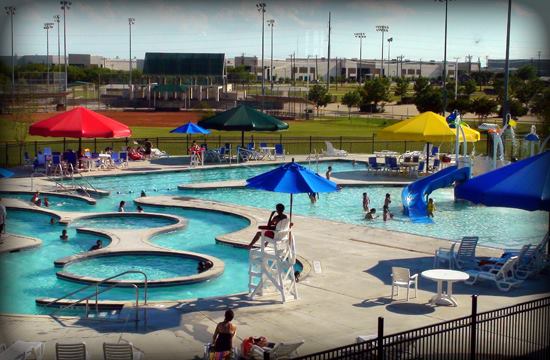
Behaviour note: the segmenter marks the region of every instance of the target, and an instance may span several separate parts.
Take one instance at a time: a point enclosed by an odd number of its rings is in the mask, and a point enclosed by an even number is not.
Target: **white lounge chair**
[[[471,285],[475,284],[480,279],[490,280],[495,282],[499,290],[504,291],[509,291],[514,286],[521,284],[524,281],[516,279],[514,275],[514,268],[518,260],[517,255],[509,259],[501,266],[493,266],[483,270],[467,270],[466,272],[470,275],[469,279],[465,281],[466,284]]]
[[[103,343],[104,360],[141,360],[145,354],[133,346],[132,343]]]
[[[393,301],[394,295],[394,287],[396,290],[395,295],[398,296],[398,291],[399,287],[407,287],[407,302],[409,299],[409,292],[410,288],[414,286],[415,291],[414,296],[416,299],[418,284],[418,274],[410,275],[410,270],[406,268],[398,267],[392,267],[392,273],[391,275],[392,279],[392,283],[391,298]]]
[[[89,360],[89,355],[86,348],[86,344],[83,342],[78,343],[65,344],[61,343],[56,343],[56,360]]]
[[[435,251],[433,267],[436,268],[440,265],[442,261],[447,262],[449,269],[452,268],[452,264],[455,248],[457,244],[457,242],[453,242],[450,248],[439,248],[439,249]]]
[[[479,239],[478,237],[463,237],[456,252],[453,252],[452,261],[452,268],[460,270],[474,269],[478,267],[478,262],[475,255],[476,249],[477,244]]]
[[[259,360],[264,360],[264,353],[269,352],[269,359],[271,360],[278,359],[276,360],[290,359],[293,357],[297,356],[297,350],[305,341],[299,341],[301,342],[287,343],[278,343],[272,348],[265,347],[263,348],[253,344],[249,357],[252,359]]]
[[[44,342],[33,342],[17,341],[0,353],[0,360],[25,359],[33,359],[42,360],[44,353]]]
[[[348,154],[345,150],[335,149],[331,142],[327,141],[325,141],[326,149],[323,153],[324,157],[325,156],[344,157],[348,155]]]

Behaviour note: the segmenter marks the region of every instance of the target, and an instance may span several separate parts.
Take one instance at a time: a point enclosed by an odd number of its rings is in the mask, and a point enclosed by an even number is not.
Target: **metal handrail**
[[[124,272],[123,272],[102,280],[96,283],[90,284],[71,292],[64,295],[50,302],[43,306],[49,307],[60,302],[60,301],[69,297],[73,295],[95,286],[96,288],[95,294],[90,295],[80,299],[75,302],[70,304],[66,306],[62,306],[57,310],[50,314],[52,316],[59,312],[59,311],[74,307],[76,305],[86,300],[86,301],[95,296],[95,301],[96,313],[98,310],[98,295],[121,285],[122,284],[113,284],[107,288],[99,292],[99,286],[104,283],[113,279],[124,275],[133,273],[142,274],[144,277],[144,305],[147,305],[147,293],[148,279],[146,273],[138,270],[129,270]],[[139,290],[136,284],[130,284],[137,289],[136,294],[136,307],[140,306],[139,305]],[[88,311],[88,301],[85,309]]]

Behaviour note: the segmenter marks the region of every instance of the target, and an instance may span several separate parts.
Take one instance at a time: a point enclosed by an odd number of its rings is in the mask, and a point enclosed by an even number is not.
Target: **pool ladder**
[[[58,305],[60,307],[49,315],[53,317],[62,310],[66,310],[72,308],[77,305],[85,302],[85,317],[88,318],[90,313],[90,298],[92,302],[91,306],[95,308],[96,319],[99,319],[99,310],[98,295],[106,292],[121,285],[134,287],[136,296],[135,299],[135,322],[139,321],[139,287],[135,284],[113,284],[106,288],[100,290],[99,286],[106,283],[111,280],[127,274],[141,274],[144,278],[144,292],[143,290],[144,298],[143,305],[147,305],[147,290],[148,280],[147,276],[144,272],[136,270],[129,270],[104,279],[96,283],[87,285],[54,300],[44,305],[46,307]],[[88,289],[95,287],[95,293],[84,297],[67,305],[61,305],[60,301]]]

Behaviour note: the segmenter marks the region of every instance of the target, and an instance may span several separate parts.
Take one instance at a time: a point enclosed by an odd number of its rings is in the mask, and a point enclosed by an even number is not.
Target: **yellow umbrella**
[[[384,128],[376,134],[382,140],[397,140],[420,141],[424,141],[429,143],[438,142],[450,142],[456,137],[455,133],[448,125],[444,117],[429,111]]]
[[[464,134],[467,142],[476,142],[480,140],[480,133],[477,131],[471,128],[467,125],[465,124],[461,124],[462,129],[464,130]],[[460,142],[464,141],[462,134],[462,132],[459,132]]]

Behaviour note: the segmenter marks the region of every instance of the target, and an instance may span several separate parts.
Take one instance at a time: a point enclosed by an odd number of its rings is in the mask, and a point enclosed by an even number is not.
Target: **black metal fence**
[[[280,133],[276,135],[252,135],[248,134],[245,138],[245,143],[254,142],[257,146],[261,143],[265,143],[269,146],[276,144],[283,144],[286,154],[303,154],[320,153],[326,148],[325,141],[331,142],[335,148],[343,149],[351,153],[358,153],[371,154],[377,151],[388,150],[400,153],[407,151],[422,151],[425,146],[425,142],[411,141],[379,141],[375,136],[361,137],[291,137]],[[25,152],[29,158],[33,158],[47,146],[54,151],[61,152],[65,149],[78,150],[79,143],[77,139],[59,139],[61,140],[49,141],[8,142],[0,143],[0,165],[4,167],[22,165],[25,160]],[[157,137],[149,138],[154,147],[161,149],[171,155],[184,155],[194,139],[201,144],[206,144],[208,148],[218,148],[229,142],[234,149],[241,144],[240,136],[229,137],[215,136],[194,136],[190,137],[183,136],[179,137]],[[122,138],[120,139],[82,139],[82,148],[96,152],[100,152],[108,146],[115,151],[119,151],[129,146],[136,146],[138,139],[130,138]],[[450,143],[436,144],[441,145],[440,152],[454,152],[454,146]],[[486,153],[486,145],[482,143],[476,146],[476,153]],[[507,158],[509,160],[512,146],[506,145]],[[521,150],[518,157],[522,157]],[[520,143],[518,148],[523,149]]]
[[[357,360],[428,359],[509,359],[513,358],[530,359],[550,359],[550,296],[499,309],[477,313],[477,295],[472,295],[472,315],[390,335],[384,335],[384,319],[379,316],[377,334],[374,339],[299,357],[300,360],[349,359]]]

